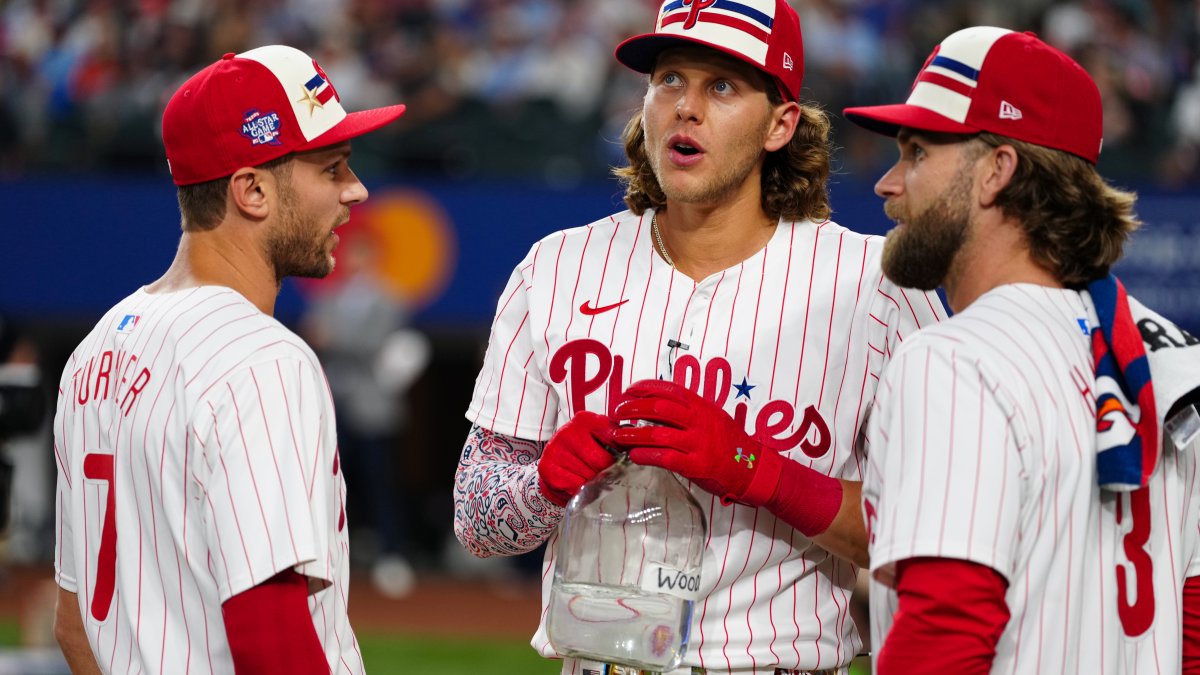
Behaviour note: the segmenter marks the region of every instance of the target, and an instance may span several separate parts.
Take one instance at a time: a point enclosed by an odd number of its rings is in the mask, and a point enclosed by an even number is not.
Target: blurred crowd
[[[144,170],[164,167],[156,129],[166,97],[185,77],[224,54],[270,43],[288,43],[315,55],[345,98],[364,108],[401,101],[411,106],[401,124],[355,162],[363,167],[439,177],[514,176],[565,184],[603,174],[623,157],[619,141],[623,124],[641,99],[642,80],[617,65],[610,53],[619,40],[650,27],[658,2],[647,0],[0,0],[0,177],[45,170]],[[806,95],[834,114],[846,105],[890,101],[904,95],[918,66],[939,37],[968,24],[990,24],[1035,31],[1079,60],[1096,78],[1105,99],[1105,149],[1102,168],[1108,176],[1174,187],[1194,186],[1200,177],[1200,0],[791,0],[800,12],[805,37]],[[890,145],[837,125],[840,171],[875,171],[891,159]]]

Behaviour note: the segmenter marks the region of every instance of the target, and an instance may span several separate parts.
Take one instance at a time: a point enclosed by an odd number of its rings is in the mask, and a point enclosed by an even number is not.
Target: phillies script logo
[[[685,31],[694,27],[702,10],[711,6],[717,1],[715,0],[683,0],[683,6],[690,6],[688,15],[682,27]]]
[[[604,343],[591,339],[580,339],[567,342],[554,353],[549,363],[549,374],[552,381],[558,383],[566,382],[573,410],[585,410],[586,397],[608,384],[608,410],[610,414],[623,399],[623,357],[612,353]],[[752,428],[747,429],[748,404],[744,401],[736,402],[732,417],[750,435],[765,446],[781,451],[787,451],[798,446],[808,457],[816,459],[824,456],[831,446],[831,437],[828,426],[815,407],[810,405],[804,410],[796,430],[788,434],[788,430],[797,420],[797,411],[791,403],[781,400],[772,400],[763,405],[756,415]],[[719,357],[711,359],[704,365],[694,356],[688,354],[676,359],[673,370],[674,381],[723,408],[733,388],[732,367],[726,359]],[[596,369],[589,371],[589,361]]]

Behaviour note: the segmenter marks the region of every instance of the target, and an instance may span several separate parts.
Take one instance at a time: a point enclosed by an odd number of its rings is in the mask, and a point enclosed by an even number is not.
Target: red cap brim
[[[406,111],[406,105],[399,104],[391,106],[361,111],[351,112],[340,122],[323,134],[304,144],[295,148],[294,151],[312,150],[343,142],[357,137],[378,129],[394,121]]]
[[[981,129],[957,122],[940,114],[924,108],[907,104],[888,105],[845,108],[843,114],[848,120],[869,130],[885,135],[894,137],[902,127],[929,132],[959,134],[972,134],[979,133]]]
[[[692,44],[705,46],[719,50],[741,60],[745,59],[740,55],[731,53],[727,50],[713,44],[676,35],[666,35],[650,33],[631,37],[623,41],[615,48],[614,55],[617,60],[634,71],[647,74],[652,72],[656,63],[658,55],[667,48]]]

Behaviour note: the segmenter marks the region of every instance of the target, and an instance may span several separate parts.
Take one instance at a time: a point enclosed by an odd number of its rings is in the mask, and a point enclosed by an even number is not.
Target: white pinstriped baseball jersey
[[[1101,535],[1101,554],[1092,571],[1101,590],[1085,609],[1085,616],[1098,622],[1103,634],[1090,654],[1102,655],[1099,663],[1088,664],[1088,672],[1110,675],[1116,673],[1150,674],[1182,672],[1182,615],[1181,598],[1185,579],[1200,575],[1200,476],[1196,470],[1200,443],[1194,442],[1180,451],[1167,438],[1161,460],[1147,487],[1132,493],[1102,492]]]
[[[290,567],[310,578],[310,612],[333,673],[361,673],[365,670],[347,615],[348,543],[343,510],[345,487],[338,464],[334,414],[323,372],[311,350],[284,326],[229,288],[211,286],[159,294],[137,291],[110,310],[73,353],[61,378],[54,432],[58,467],[56,581],[66,590],[77,593],[90,645],[103,671],[126,673],[234,672],[220,607],[224,601]]]
[[[1163,432],[1163,454],[1145,489],[1123,494],[1101,491],[1101,555],[1093,570],[1102,591],[1092,599],[1094,606],[1085,608],[1085,616],[1095,617],[1104,633],[1093,651],[1104,656],[1100,663],[1090,666],[1093,673],[1177,673],[1182,671],[1182,589],[1187,577],[1200,576],[1200,441],[1193,440],[1181,449],[1176,447],[1171,433]],[[1178,329],[1130,297],[1130,303],[1142,334],[1147,353],[1184,347],[1195,340],[1178,334]],[[1186,390],[1167,386],[1166,376],[1157,370],[1155,397],[1159,416],[1165,416]]]
[[[879,271],[882,238],[859,235],[831,222],[780,222],[766,247],[740,264],[697,283],[667,265],[652,249],[649,211],[640,217],[626,211],[583,227],[555,233],[538,242],[514,272],[499,302],[487,354],[467,417],[498,434],[543,441],[581,409],[610,413],[624,388],[640,378],[669,377],[690,384],[788,456],[826,474],[851,479],[859,478],[862,459],[853,442],[885,361],[901,340],[919,327],[945,316],[937,296],[896,289]],[[701,601],[696,606],[685,664],[717,670],[740,669],[773,674],[774,668],[828,668],[848,663],[861,646],[847,608],[857,569],[834,557],[766,511],[739,505],[722,506],[717,498],[694,487],[710,525]],[[554,568],[556,529],[543,568],[543,619]],[[542,625],[532,643],[544,656],[555,656]],[[568,660],[564,673],[577,666]]]
[[[1011,618],[998,643],[992,673],[1066,673],[1179,672],[1182,579],[1197,572],[1197,484],[1195,452],[1167,452],[1148,489],[1132,498],[1141,504],[1129,512],[1130,496],[1101,492],[1096,479],[1095,381],[1089,335],[1097,320],[1084,293],[1016,283],[991,290],[953,318],[905,343],[885,372],[868,425],[869,458],[863,494],[873,571],[871,598],[872,645],[883,645],[897,607],[891,586],[894,563],[917,556],[969,560],[995,569],[1008,580],[1006,599]],[[1117,568],[1122,568],[1132,592],[1153,564],[1155,629],[1130,640],[1122,637],[1123,624],[1145,620],[1145,607],[1117,612]],[[1141,659],[1141,667],[1123,670],[1118,652]],[[1156,533],[1147,543],[1138,538],[1150,522]],[[1151,602],[1143,586],[1135,602]],[[1158,651],[1158,667],[1144,657]],[[1121,522],[1116,517],[1117,501],[1123,504]]]

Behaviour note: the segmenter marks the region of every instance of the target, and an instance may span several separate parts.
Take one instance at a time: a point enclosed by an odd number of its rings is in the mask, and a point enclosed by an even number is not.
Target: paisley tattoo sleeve
[[[543,450],[544,442],[531,441],[498,434],[474,424],[463,448],[455,479],[454,498],[454,533],[466,549],[478,557],[517,555],[534,549],[549,537],[562,518],[563,510],[545,498],[538,487],[537,461]]]

